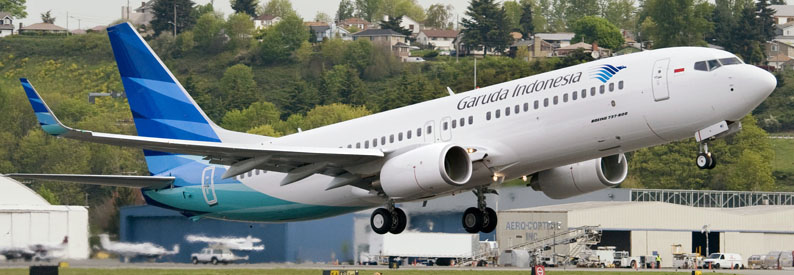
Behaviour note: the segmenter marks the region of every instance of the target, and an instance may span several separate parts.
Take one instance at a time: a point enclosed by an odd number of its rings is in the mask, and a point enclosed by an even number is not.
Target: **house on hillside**
[[[265,15],[260,15],[254,18],[253,19],[255,29],[263,29],[268,28],[275,25],[281,21],[281,18],[277,16],[264,14]]]
[[[784,24],[789,22],[794,21],[794,5],[771,5],[768,7],[772,9],[776,12],[773,16],[776,24]]]
[[[575,35],[574,33],[538,33],[534,35],[535,39],[540,39],[545,41],[551,44],[555,48],[565,47],[570,45],[571,41]]]
[[[597,51],[600,57],[607,57],[611,56],[611,52],[609,49],[598,47],[597,44],[590,44],[582,42],[577,43],[573,44],[567,46],[558,48],[555,53],[556,56],[566,56],[572,52],[581,49],[585,53],[589,54],[595,51]]]
[[[429,29],[421,30],[417,36],[417,40],[420,44],[425,45],[433,46],[434,49],[441,50],[450,50],[454,49],[453,42],[457,36],[459,31],[455,30],[443,30]]]
[[[68,34],[68,30],[62,27],[53,24],[45,23],[38,23],[27,26],[21,27],[19,30],[19,34],[27,34],[31,35],[42,34],[61,34],[65,35]]]
[[[326,39],[339,38],[343,40],[352,40],[353,38],[350,32],[343,28],[338,27],[335,23],[330,25],[324,23],[322,24],[308,24],[309,28],[316,39],[316,42],[321,42]],[[308,23],[316,23],[314,22],[305,22]]]
[[[0,12],[0,37],[4,37],[9,35],[13,35],[14,31],[13,18],[10,13],[2,12]]]
[[[410,56],[410,47],[407,43],[406,36],[391,29],[368,29],[352,35],[354,40],[366,39],[371,41],[374,45],[387,46],[397,56]]]
[[[524,40],[518,41],[514,43],[510,46],[509,53],[510,57],[515,57],[520,49],[526,49],[528,53],[528,59],[540,58],[545,57],[551,57],[553,53],[553,49],[551,44],[547,42],[542,40],[531,39],[529,40]]]
[[[135,25],[148,25],[154,18],[153,5],[154,7],[155,0],[150,0],[148,1],[142,1],[140,7],[136,8],[131,11],[131,7],[126,6],[122,6],[122,18],[128,18],[131,23]]]
[[[338,26],[343,27],[341,28],[349,29],[354,27],[359,31],[368,30],[366,29],[372,28],[372,24],[368,21],[361,18],[347,18],[349,19],[345,19],[338,22]]]
[[[421,23],[407,16],[403,16],[402,19],[400,26],[405,29],[410,30],[412,34],[411,35],[412,37],[416,37],[419,33],[421,31],[422,27]],[[384,19],[388,21],[388,17]]]

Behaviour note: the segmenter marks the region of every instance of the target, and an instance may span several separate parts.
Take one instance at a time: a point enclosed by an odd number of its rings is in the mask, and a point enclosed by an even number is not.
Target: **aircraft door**
[[[654,65],[653,69],[652,78],[653,85],[652,86],[654,98],[655,101],[660,101],[669,99],[668,78],[668,68],[670,60],[669,58],[667,59],[657,60]]]
[[[443,117],[440,124],[439,134],[441,141],[447,141],[451,140],[452,119],[449,117]]]
[[[206,202],[209,206],[213,206],[217,204],[217,198],[215,190],[214,182],[215,174],[215,166],[209,166],[204,169],[202,173],[201,188],[204,198]]]
[[[424,134],[424,142],[427,143],[433,143],[435,142],[435,138],[437,131],[434,126],[434,121],[428,121],[422,130]]]

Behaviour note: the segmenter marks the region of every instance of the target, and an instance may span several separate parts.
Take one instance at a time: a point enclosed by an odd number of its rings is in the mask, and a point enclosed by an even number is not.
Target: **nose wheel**
[[[707,143],[700,143],[700,151],[696,158],[696,165],[701,169],[709,169],[707,170],[713,169],[716,165],[716,161],[713,154],[708,151],[708,147]]]
[[[471,207],[465,210],[462,219],[463,226],[466,232],[471,233],[479,233],[477,232],[488,233],[492,232],[496,228],[497,220],[497,214],[492,208],[486,207],[485,196],[486,193],[496,193],[495,191],[484,188],[478,188],[473,191],[478,199],[478,207]]]
[[[394,207],[392,202],[388,208],[379,208],[372,212],[370,221],[372,230],[378,234],[387,234],[385,233],[399,234],[404,231],[407,225],[407,217],[405,213],[402,209]]]

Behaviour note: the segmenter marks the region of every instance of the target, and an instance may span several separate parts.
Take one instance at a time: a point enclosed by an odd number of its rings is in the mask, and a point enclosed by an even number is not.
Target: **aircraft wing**
[[[160,189],[170,186],[174,181],[176,177],[144,176],[114,175],[90,175],[68,174],[29,174],[16,173],[5,175],[13,178],[58,181],[72,182],[108,186],[139,188],[147,188]]]
[[[266,170],[281,172],[299,172],[303,174],[307,172],[337,175],[342,172],[328,168],[341,168],[345,166],[359,164],[384,157],[384,152],[374,149],[356,149],[321,147],[287,146],[268,144],[237,144],[149,137],[104,133],[75,129],[67,126],[60,122],[28,80],[23,78],[21,82],[38,120],[44,131],[54,136],[104,144],[139,148],[148,150],[172,153],[203,156],[215,164],[232,165],[223,178],[235,176],[256,168]]]

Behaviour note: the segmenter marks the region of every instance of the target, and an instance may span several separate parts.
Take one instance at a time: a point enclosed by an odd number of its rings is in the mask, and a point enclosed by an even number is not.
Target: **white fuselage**
[[[669,48],[604,59],[494,85],[270,140],[272,144],[298,146],[361,148],[378,148],[387,153],[427,143],[446,142],[466,148],[474,148],[486,152],[487,156],[470,182],[458,191],[468,190],[476,186],[491,184],[493,175],[502,180],[509,180],[551,168],[665,143],[690,137],[697,131],[721,121],[738,121],[764,100],[774,88],[775,82],[773,75],[752,65],[740,64],[724,66],[711,71],[694,70],[694,62],[736,57],[728,52],[704,48]],[[335,206],[375,206],[383,204],[387,198],[350,186],[325,191],[332,177],[317,174],[286,186],[279,186],[284,173],[268,172],[259,174],[246,174],[240,179],[244,184],[258,191],[280,199],[307,204]],[[594,77],[599,67],[607,64],[617,67],[626,66],[604,82]],[[377,175],[381,163],[359,168]]]

